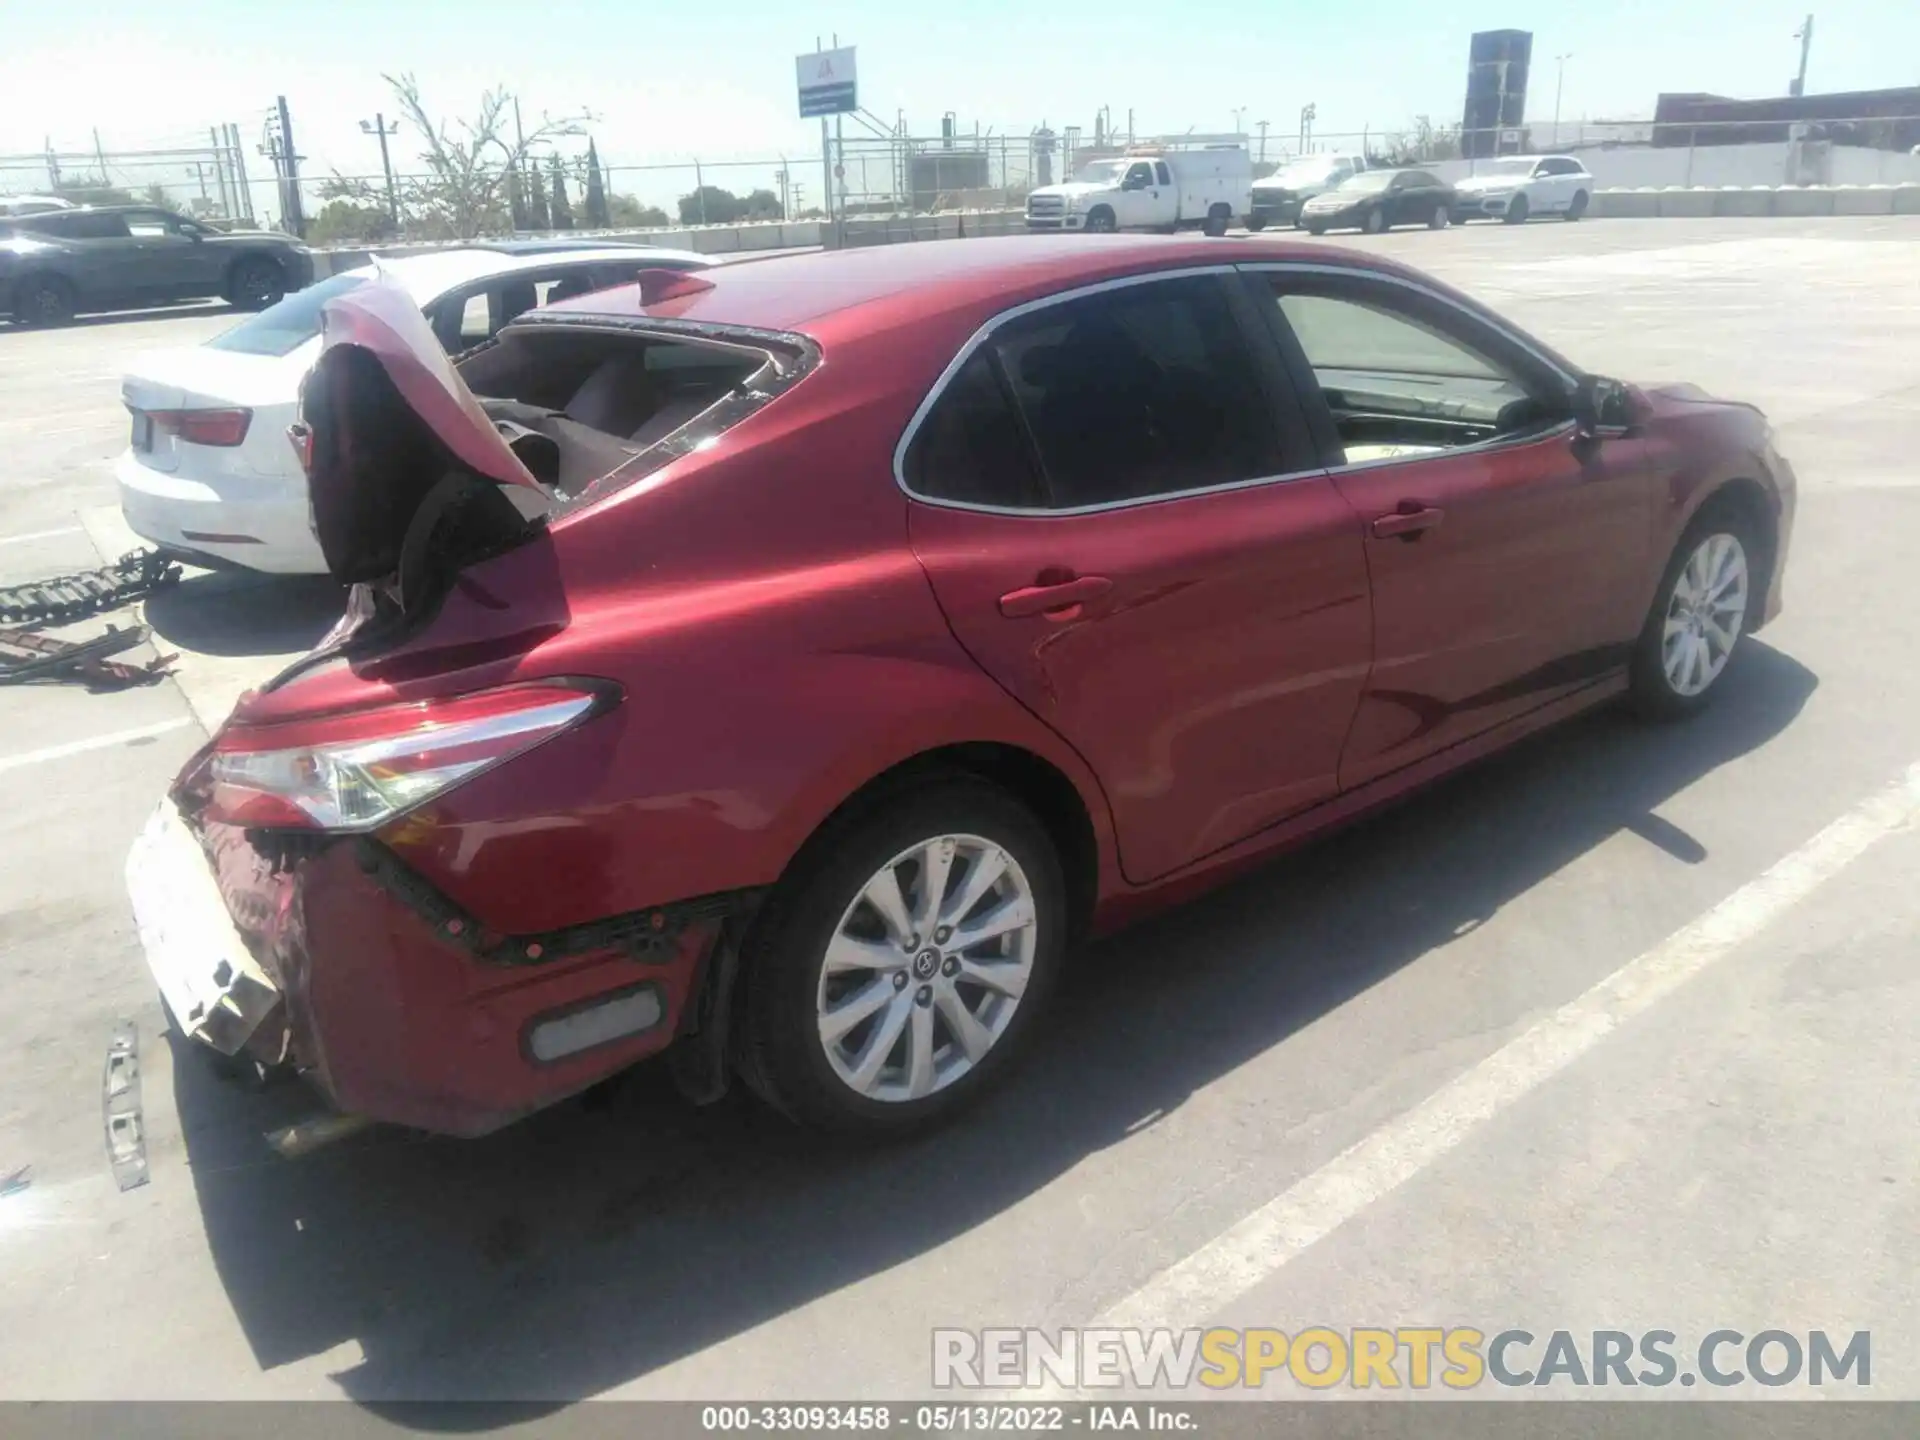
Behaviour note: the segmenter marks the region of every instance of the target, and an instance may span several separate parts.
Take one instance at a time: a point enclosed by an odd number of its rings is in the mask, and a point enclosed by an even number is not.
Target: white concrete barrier
[[[1832,193],[1834,215],[1884,215],[1893,213],[1894,187],[1882,185],[1864,187],[1836,188]]]
[[[1786,187],[1775,191],[1773,214],[1785,217],[1802,217],[1832,215],[1834,208],[1834,193],[1829,187]]]
[[[1895,187],[1893,197],[1893,213],[1910,214],[1920,214],[1920,184],[1903,185]]]
[[[1744,187],[1728,186],[1715,192],[1713,214],[1725,217],[1761,217],[1773,215],[1774,190],[1767,187]]]
[[[1596,218],[1651,218],[1659,215],[1659,192],[1647,189],[1596,190],[1591,197],[1591,214]]]
[[[1663,218],[1706,218],[1715,215],[1714,207],[1718,192],[1705,189],[1688,189],[1673,187],[1659,191],[1657,214]]]

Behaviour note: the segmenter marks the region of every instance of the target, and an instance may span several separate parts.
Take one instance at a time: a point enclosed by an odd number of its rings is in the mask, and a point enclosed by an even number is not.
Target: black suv
[[[218,296],[239,308],[260,310],[313,279],[312,252],[289,236],[265,231],[221,231],[152,205],[64,209],[0,219],[0,313],[10,313],[17,324],[59,325],[81,311],[98,311]]]

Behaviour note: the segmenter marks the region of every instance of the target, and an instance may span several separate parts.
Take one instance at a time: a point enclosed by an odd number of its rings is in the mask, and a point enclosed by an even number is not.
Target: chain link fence
[[[213,223],[254,223],[256,214],[244,149],[236,126],[210,126],[205,144],[131,150],[109,149],[97,143],[90,149],[61,149],[50,146],[40,152],[0,155],[0,197],[49,197],[80,204],[154,204]]]

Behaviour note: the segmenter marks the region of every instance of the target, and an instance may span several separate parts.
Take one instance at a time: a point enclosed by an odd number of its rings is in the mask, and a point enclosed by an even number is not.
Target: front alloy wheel
[[[1662,669],[1673,693],[1687,699],[1704,694],[1724,670],[1742,633],[1748,601],[1749,575],[1745,550],[1738,537],[1721,531],[1708,536],[1693,550],[1671,590],[1662,629]]]
[[[846,910],[826,951],[817,989],[817,1022],[821,1045],[836,1076],[853,1091],[872,1101],[893,1102],[925,1099],[960,1079],[985,1058],[1009,1027],[1032,975],[1038,932],[1033,889],[1016,860],[996,843],[975,834],[936,836],[893,857],[870,878]]]
[[[1676,547],[1636,647],[1631,666],[1631,697],[1635,708],[1650,719],[1681,719],[1706,706],[1721,686],[1722,678],[1737,657],[1759,586],[1754,558],[1758,552],[1746,514],[1730,504],[1717,504],[1696,519]]]

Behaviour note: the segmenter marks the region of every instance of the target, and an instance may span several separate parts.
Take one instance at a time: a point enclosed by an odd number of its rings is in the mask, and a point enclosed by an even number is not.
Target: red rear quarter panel
[[[699,453],[556,525],[548,538],[472,568],[422,635],[351,674],[343,667],[295,683],[274,700],[281,707],[370,703],[541,677],[579,675],[617,680],[625,694],[619,708],[402,818],[380,837],[443,892],[491,928],[518,934],[551,930],[690,897],[773,883],[815,827],[860,786],[893,766],[941,746],[981,741],[1016,746],[1048,760],[1077,786],[1105,855],[1111,853],[1105,801],[1079,757],[979,670],[954,639],[907,540],[906,502],[891,478],[891,453],[908,417],[959,339],[908,337],[885,327],[829,347],[816,374]]]

